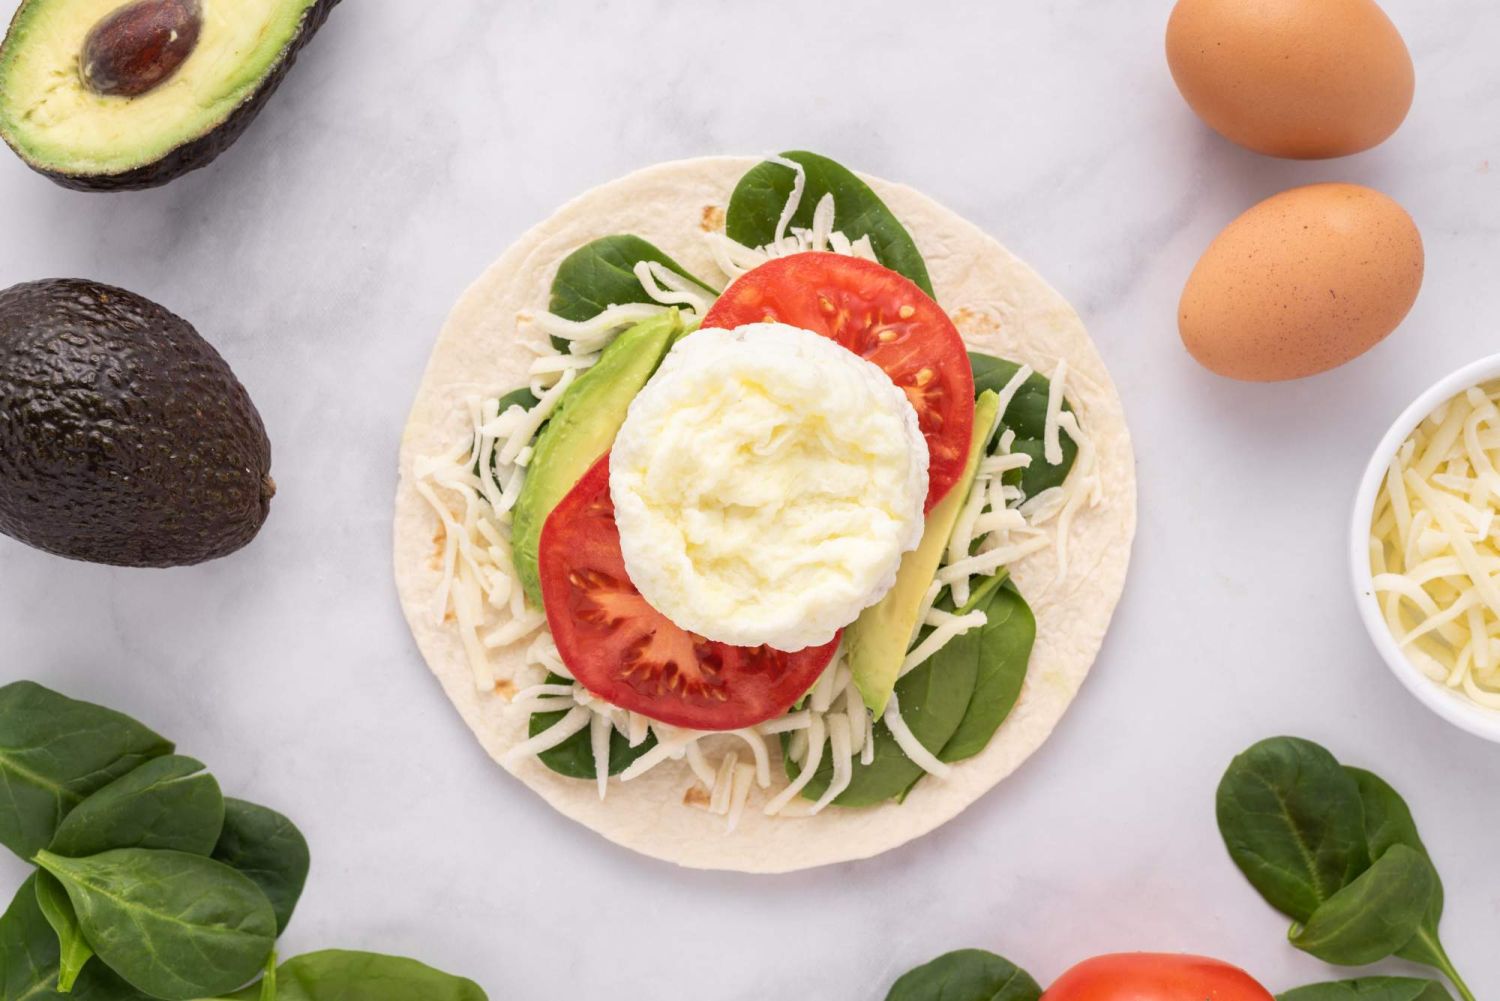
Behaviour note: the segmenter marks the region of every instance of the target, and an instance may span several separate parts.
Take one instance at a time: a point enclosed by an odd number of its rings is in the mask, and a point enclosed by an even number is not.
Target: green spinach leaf
[[[1029,455],[1032,461],[1027,468],[1008,471],[1002,479],[1005,484],[1019,487],[1025,497],[1033,497],[1047,489],[1064,483],[1076,460],[1078,445],[1065,431],[1058,432],[1063,462],[1055,466],[1046,462],[1044,445],[1050,378],[1034,372],[1021,385],[1009,403],[1001,425],[1016,432],[1011,452]],[[971,351],[969,356],[977,394],[990,390],[1000,393],[1020,369],[1020,364]],[[1072,413],[1073,407],[1064,398],[1062,409]],[[994,440],[998,449],[998,434]]]
[[[1218,826],[1232,859],[1259,893],[1273,906],[1297,921],[1307,922],[1322,903],[1349,884],[1370,865],[1359,786],[1328,751],[1311,742],[1288,736],[1261,741],[1234,759],[1218,787],[1216,807]]]
[[[1017,702],[1025,679],[1036,633],[1036,622],[1032,611],[1011,582],[1006,580],[984,598],[981,606],[987,618],[984,626],[953,639],[935,656],[974,659],[976,666],[976,683],[968,706],[957,728],[938,756],[943,761],[953,763],[975,756],[985,748]]]
[[[60,955],[57,936],[43,915],[36,890],[37,874],[32,874],[20,887],[7,910],[0,917],[0,998],[9,1001],[152,1001],[148,997],[127,985],[101,962],[88,963],[68,993],[63,993],[58,985]]]
[[[941,750],[953,736],[967,712],[976,687],[979,667],[976,657],[950,653],[952,643],[899,679],[894,688],[902,718],[917,740],[934,754]],[[903,752],[883,719],[874,725],[874,760],[867,766],[856,755],[850,784],[833,802],[839,806],[862,807],[902,796],[926,773]],[[802,792],[803,798],[819,799],[832,782],[833,766],[826,751],[817,772]],[[788,776],[795,778],[799,769],[788,756],[784,761]],[[783,749],[789,740],[783,737]]]
[[[66,889],[84,933],[100,959],[135,988],[166,1001],[189,1001],[234,990],[258,974],[277,937],[275,915],[263,892],[248,877],[213,859],[174,851],[121,848],[85,859],[69,859],[44,851],[37,855],[38,865],[58,878]]]
[[[238,871],[256,884],[271,903],[275,916],[278,935],[285,931],[305,885],[310,866],[310,853],[308,845],[300,830],[285,816],[264,806],[229,797],[226,801],[222,833],[212,851],[212,857]]]
[[[504,414],[511,406],[519,405],[524,409],[529,410],[537,405],[539,400],[531,391],[529,387],[521,387],[507,393],[499,398],[497,414]]]
[[[634,272],[635,265],[642,261],[658,263],[695,284],[711,295],[717,295],[719,290],[695,276],[648,241],[634,235],[622,234],[599,238],[574,251],[560,264],[550,289],[549,312],[576,323],[591,319],[612,305],[656,302],[646,292]],[[560,351],[568,351],[568,341],[553,337],[553,345]]]
[[[37,872],[35,885],[38,904],[44,917],[57,936],[60,951],[57,987],[62,993],[71,991],[80,973],[94,954],[92,948],[84,937],[72,905],[63,888],[56,878],[45,872]]]
[[[485,992],[472,981],[444,973],[412,959],[354,951],[328,950],[299,956],[282,963],[274,972],[275,1001],[488,1001]],[[251,985],[229,996],[225,1001],[255,1001],[263,997],[260,985]]]
[[[835,212],[834,227],[853,241],[867,235],[880,263],[914,281],[929,297],[935,294],[922,256],[909,232],[873,190],[854,173],[831,159],[804,150],[781,153],[782,158],[802,165],[806,180],[805,189],[790,225],[809,229],[818,203],[827,193],[833,195]],[[763,161],[744,175],[735,188],[726,213],[726,235],[745,246],[760,247],[774,240],[778,222],[794,188],[795,170],[773,161]]]
[[[26,861],[49,844],[63,818],[89,795],[147,761],[173,751],[172,743],[121,713],[68,698],[27,680],[0,687],[0,842]]]
[[[910,971],[897,980],[886,997],[886,1001],[1038,1001],[1043,990],[1030,975],[1002,957],[984,950],[966,949],[948,953]]]
[[[596,779],[596,772],[589,728],[585,728],[557,746],[538,755],[539,759],[553,771],[568,777],[582,779]],[[627,738],[616,730],[611,734],[608,775],[617,775],[656,745],[655,735],[649,732],[645,740],[631,748]],[[530,736],[535,736],[561,721],[567,712],[535,713],[529,719],[528,732]],[[569,680],[558,675],[548,674],[546,684],[572,684]]]
[[[1366,770],[1346,766],[1346,770],[1355,778],[1360,790],[1364,813],[1368,847],[1371,858],[1378,858],[1394,845],[1404,845],[1419,852],[1431,862],[1431,858],[1419,834],[1409,807],[1397,791],[1381,778]],[[1424,919],[1416,935],[1396,953],[1401,958],[1451,971],[1451,962],[1439,938],[1438,929],[1444,907],[1444,888],[1434,866],[1432,896]]]
[[[1452,1001],[1451,995],[1440,982],[1429,979],[1397,977],[1370,977],[1309,985],[1278,994],[1277,1001]]]
[[[1294,946],[1329,963],[1354,966],[1374,963],[1393,954],[1414,937],[1431,901],[1435,877],[1432,865],[1424,855],[1404,845],[1396,845],[1387,850],[1369,869],[1320,904],[1305,923],[1293,927],[1289,937]]]
[[[79,858],[118,848],[159,848],[208,855],[219,836],[224,816],[224,800],[218,784],[200,761],[180,755],[167,755],[149,761],[94,793],[64,818],[47,849],[57,855]]]

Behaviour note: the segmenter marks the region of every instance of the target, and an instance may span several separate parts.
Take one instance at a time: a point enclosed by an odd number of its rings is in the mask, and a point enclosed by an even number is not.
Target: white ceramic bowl
[[[1425,390],[1394,422],[1376,448],[1362,478],[1354,504],[1350,534],[1351,571],[1356,601],[1363,621],[1375,645],[1392,672],[1414,697],[1447,721],[1475,735],[1500,743],[1500,711],[1484,708],[1427,677],[1398,647],[1379,609],[1374,592],[1369,557],[1369,539],[1374,504],[1393,455],[1417,425],[1446,400],[1471,387],[1500,377],[1500,353],[1466,365]]]

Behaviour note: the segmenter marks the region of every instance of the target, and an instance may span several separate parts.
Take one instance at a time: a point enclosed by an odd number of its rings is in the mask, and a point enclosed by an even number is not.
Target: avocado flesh
[[[894,585],[879,602],[865,609],[845,633],[845,644],[854,683],[868,708],[878,717],[883,713],[909,649],[926,594],[938,570],[960,512],[966,502],[998,410],[998,394],[988,390],[976,400],[971,447],[963,475],[945,497],[928,513],[922,538],[917,548],[904,556]]]
[[[30,166],[64,185],[89,190],[154,187],[211,161],[237,138],[269,98],[300,49],[326,18],[337,0],[202,0],[203,23],[195,49],[175,72],[152,90],[135,97],[110,97],[95,93],[84,84],[78,64],[85,39],[98,22],[125,5],[121,0],[26,0],[17,12],[0,50],[0,134]]]
[[[20,285],[0,292],[0,532],[40,549],[69,558],[123,566],[160,567],[193,564],[226,555],[247,544],[263,526],[275,487],[270,478],[271,451],[264,426],[247,392],[219,354],[183,318],[132,292],[88,281],[52,280]]]
[[[538,564],[539,538],[548,515],[601,456],[610,450],[630,405],[684,329],[678,313],[674,310],[623,331],[605,348],[599,360],[570,386],[539,436],[513,514],[512,548],[515,567],[527,596],[536,608],[543,607]]]

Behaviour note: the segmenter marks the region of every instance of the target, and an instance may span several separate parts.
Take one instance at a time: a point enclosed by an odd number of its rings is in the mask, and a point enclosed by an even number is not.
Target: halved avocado
[[[235,141],[266,104],[303,47],[323,24],[337,0],[24,0],[0,48],[0,135],[29,166],[67,188],[92,191],[127,190],[156,187],[212,161]]]

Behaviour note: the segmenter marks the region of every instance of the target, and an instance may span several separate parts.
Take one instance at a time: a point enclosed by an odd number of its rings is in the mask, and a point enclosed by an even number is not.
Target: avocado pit
[[[104,96],[132,98],[148,93],[173,76],[196,48],[203,25],[202,0],[137,0],[113,12],[97,23],[86,36],[80,56],[80,72],[86,86],[95,93]]]

